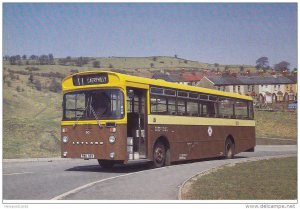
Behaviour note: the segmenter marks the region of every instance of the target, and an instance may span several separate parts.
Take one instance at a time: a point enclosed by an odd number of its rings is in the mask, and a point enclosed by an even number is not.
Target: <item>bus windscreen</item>
[[[124,114],[124,98],[123,94],[120,90],[116,89],[105,89],[101,90],[94,90],[73,92],[65,94],[63,100],[63,120],[90,120],[101,119],[99,120],[106,119],[118,119],[123,118]]]

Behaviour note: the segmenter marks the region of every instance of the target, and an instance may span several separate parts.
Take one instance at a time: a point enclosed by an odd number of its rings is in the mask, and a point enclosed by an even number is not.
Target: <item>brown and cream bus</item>
[[[110,167],[116,163],[127,163],[131,161],[146,160],[153,161],[154,167],[168,166],[171,162],[223,156],[231,159],[235,154],[245,151],[254,151],[255,143],[255,125],[252,98],[235,93],[231,93],[197,87],[182,85],[164,81],[132,76],[106,71],[87,71],[89,72],[78,73],[67,77],[62,81],[63,97],[63,118],[61,122],[61,157],[68,158],[97,159],[101,167]]]

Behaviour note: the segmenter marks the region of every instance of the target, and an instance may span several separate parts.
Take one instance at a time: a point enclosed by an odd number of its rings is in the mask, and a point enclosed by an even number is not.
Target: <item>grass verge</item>
[[[274,138],[295,139],[296,142],[297,136],[297,112],[273,112],[259,111],[255,111],[256,129],[256,137],[259,138],[264,138],[262,137],[270,138]]]
[[[182,199],[199,200],[289,200],[297,198],[297,157],[288,157],[286,158],[280,158],[237,164],[231,167],[226,166],[216,170],[206,175],[198,176],[192,179],[187,183],[187,187],[183,189]]]

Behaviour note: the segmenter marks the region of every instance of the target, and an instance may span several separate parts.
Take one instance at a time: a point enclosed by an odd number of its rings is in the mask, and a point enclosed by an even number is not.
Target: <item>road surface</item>
[[[231,163],[246,161],[257,158],[270,156],[291,155],[297,155],[297,145],[270,145],[268,146],[256,146],[255,152],[251,153],[241,153],[237,155],[235,159],[230,160],[220,159],[214,159],[199,161],[188,163],[181,163],[167,167],[155,169],[151,169],[144,164],[132,164],[125,166],[118,166],[109,170],[102,169],[95,160],[64,159],[38,160],[29,161],[25,160],[16,161],[8,160],[3,160],[3,200],[50,200],[54,199],[71,200],[176,200],[179,188],[184,181],[192,176],[209,169]]]

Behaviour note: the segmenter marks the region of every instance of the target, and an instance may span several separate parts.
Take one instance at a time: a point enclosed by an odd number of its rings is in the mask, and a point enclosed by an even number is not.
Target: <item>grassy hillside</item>
[[[71,58],[71,60],[67,62],[63,65],[60,65],[60,59],[55,59],[54,65],[38,65],[32,64],[38,61],[29,60],[30,66],[38,67],[43,71],[47,72],[58,71],[62,73],[68,73],[72,69],[77,69],[83,71],[90,69],[99,69],[93,67],[93,63],[96,61],[100,62],[100,69],[125,69],[123,70],[133,71],[137,69],[145,69],[153,71],[162,70],[181,70],[182,68],[187,69],[192,69],[201,71],[204,70],[208,70],[223,71],[225,68],[225,66],[232,72],[239,72],[241,65],[225,65],[215,63],[215,64],[202,63],[197,61],[188,60],[179,58],[162,56],[154,56],[152,57],[115,57],[93,58],[88,58],[88,62],[81,67],[76,65],[76,60],[79,58]],[[8,65],[13,70],[24,70],[27,66],[25,61],[20,61],[25,65]],[[252,72],[256,72],[255,66],[243,65],[244,71],[249,70]],[[3,64],[7,65],[10,63],[6,60]]]
[[[10,158],[37,157],[57,156],[59,154],[60,126],[59,126],[61,115],[61,94],[52,92],[45,90],[39,91],[35,89],[35,87],[28,85],[28,76],[19,75],[19,80],[9,80],[11,83],[9,87],[6,81],[3,86],[3,158]],[[46,80],[41,79],[43,84]]]

